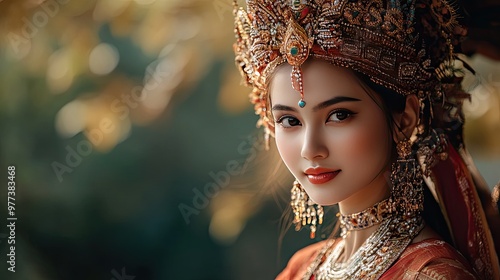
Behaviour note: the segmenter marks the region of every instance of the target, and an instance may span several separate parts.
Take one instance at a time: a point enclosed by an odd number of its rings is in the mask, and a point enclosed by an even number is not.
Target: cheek
[[[294,170],[296,169],[300,159],[301,143],[298,135],[293,135],[287,134],[280,129],[276,129],[275,136],[276,143],[278,151],[283,161],[290,171],[294,174]]]
[[[337,154],[337,158],[342,159],[343,163],[355,168],[356,172],[362,171],[375,172],[379,172],[387,162],[389,153],[388,146],[388,130],[383,116],[376,117],[357,120],[356,124],[351,126],[346,127],[345,135],[341,138],[342,144],[339,143],[338,147],[343,147],[340,149],[336,148]]]

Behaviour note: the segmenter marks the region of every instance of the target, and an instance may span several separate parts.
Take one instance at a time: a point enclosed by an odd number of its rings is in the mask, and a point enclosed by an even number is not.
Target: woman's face
[[[351,202],[350,211],[361,211],[387,196],[389,191],[386,178],[390,156],[390,135],[385,114],[382,110],[368,94],[351,71],[319,60],[311,60],[302,65],[304,88],[304,99],[307,104],[303,109],[299,107],[300,94],[291,87],[291,67],[287,64],[278,67],[270,85],[271,106],[275,125],[275,136],[278,149],[283,161],[294,176],[302,185],[312,200],[320,205],[330,205],[341,202]],[[380,103],[376,94],[372,94]]]

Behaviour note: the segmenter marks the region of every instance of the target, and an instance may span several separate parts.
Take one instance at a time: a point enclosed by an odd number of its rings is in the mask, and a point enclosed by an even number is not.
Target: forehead
[[[304,98],[306,102],[315,101],[322,101],[326,97],[339,95],[353,97],[360,99],[366,96],[366,86],[364,87],[361,82],[352,71],[346,68],[335,66],[325,61],[312,59],[302,65],[304,93]],[[285,63],[277,67],[270,81],[269,94],[273,103],[291,104],[296,103],[300,98],[300,94],[292,88],[291,77],[292,67]]]

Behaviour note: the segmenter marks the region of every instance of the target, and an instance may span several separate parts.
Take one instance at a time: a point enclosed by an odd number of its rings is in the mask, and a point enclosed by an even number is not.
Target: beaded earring
[[[423,202],[424,198],[422,185],[423,179],[421,169],[414,152],[412,152],[412,144],[410,140],[403,140],[397,143],[397,148],[398,158],[395,164],[393,163],[391,175],[392,191],[392,196],[397,207],[406,217],[411,218],[418,217],[423,210]]]
[[[303,226],[310,225],[310,238],[314,239],[317,228],[317,224],[322,224],[323,222],[324,211],[322,206],[314,203],[309,197],[305,191],[297,180],[295,180],[291,192],[291,204],[292,210],[294,214],[294,218],[293,222],[295,225],[295,230],[299,231]]]

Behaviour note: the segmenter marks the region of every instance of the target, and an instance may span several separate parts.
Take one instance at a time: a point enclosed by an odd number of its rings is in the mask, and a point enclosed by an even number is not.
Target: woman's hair
[[[353,71],[353,72],[368,95],[381,109],[385,113],[389,135],[388,133],[387,143],[390,153],[387,163],[377,176],[381,173],[397,159],[396,143],[394,142],[393,134],[395,129],[402,130],[394,120],[394,115],[399,114],[404,112],[406,105],[406,96],[400,94],[392,90],[373,82],[369,77],[359,72]],[[424,208],[422,216],[426,223],[448,243],[453,244],[448,227],[440,208],[434,197],[426,185],[424,187]],[[280,237],[280,245],[285,232],[291,227],[291,220],[293,217],[290,206],[284,212],[282,216],[281,232]],[[330,237],[338,235],[339,224],[337,220],[333,226],[333,231]],[[333,225],[326,225],[327,228],[331,229]],[[267,100],[270,104],[270,95]],[[421,115],[420,117],[426,118]]]
[[[361,82],[363,84],[369,88],[368,94],[382,110],[386,116],[387,121],[390,129],[390,133],[391,151],[395,157],[395,144],[392,135],[394,128],[400,129],[394,121],[393,115],[404,111],[406,106],[406,97],[374,82],[367,76],[358,72],[354,72]],[[428,225],[441,236],[444,240],[450,244],[454,244],[446,222],[439,206],[437,202],[427,186],[424,186],[424,208],[422,216]],[[378,95],[382,101],[381,105],[372,94],[373,93]],[[424,114],[421,118],[427,118]]]

